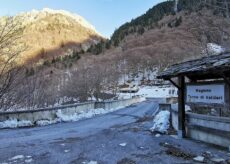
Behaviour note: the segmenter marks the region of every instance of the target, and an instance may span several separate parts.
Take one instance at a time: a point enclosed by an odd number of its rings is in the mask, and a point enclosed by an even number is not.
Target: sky
[[[0,16],[7,15],[14,15],[21,12],[30,11],[34,9],[40,10],[44,8],[59,9],[66,10],[80,15],[83,17],[93,25],[99,33],[106,37],[110,37],[116,28],[119,28],[123,24],[145,13],[148,9],[161,2],[166,0],[1,0],[0,11]]]

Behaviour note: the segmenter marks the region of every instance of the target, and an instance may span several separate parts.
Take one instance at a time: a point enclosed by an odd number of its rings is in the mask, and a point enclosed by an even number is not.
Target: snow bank
[[[7,120],[3,122],[0,122],[0,128],[10,128],[25,127],[32,126],[33,125],[31,121],[27,121],[25,120],[19,121],[15,119],[10,119],[12,120]]]
[[[65,114],[60,110],[58,110],[57,115],[58,119],[62,122],[77,121],[78,121],[85,118],[91,118],[98,115],[104,114],[118,110],[122,108],[125,108],[121,106],[122,107],[115,108],[108,110],[102,109],[104,108],[95,109],[91,109],[87,111],[83,111],[79,113],[74,113],[76,114],[70,115]]]
[[[36,125],[39,126],[45,126],[57,123],[58,121],[58,119],[56,119],[51,121],[49,120],[40,120],[36,122]]]
[[[149,130],[153,131],[156,131],[162,133],[166,133],[169,128],[169,124],[170,112],[168,111],[162,111],[158,113],[155,117],[153,121],[153,127]]]

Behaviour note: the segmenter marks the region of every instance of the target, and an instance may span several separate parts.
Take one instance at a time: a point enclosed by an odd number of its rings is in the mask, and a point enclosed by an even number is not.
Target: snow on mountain
[[[224,52],[225,50],[226,49],[221,46],[217,44],[213,43],[208,43],[207,46],[207,53],[211,55],[217,55]]]
[[[92,25],[82,17],[81,16],[74,13],[68,12],[70,11],[60,10],[55,10],[47,8],[43,8],[45,9],[39,10],[41,11],[33,9],[31,12],[23,12],[15,16],[18,16],[23,17],[25,21],[22,23],[28,24],[32,23],[46,17],[46,16],[51,15],[61,14],[62,15],[71,18],[81,25],[82,26],[90,30],[91,30],[100,35],[96,30],[94,26]]]
[[[45,52],[45,57],[43,53],[43,55],[46,59],[50,59],[54,56],[63,56],[70,53],[74,50],[80,51],[82,50],[86,51],[90,46],[95,44],[99,42],[104,38],[101,34],[97,32],[94,26],[92,25],[82,17],[76,14],[67,11],[61,10],[56,10],[45,8],[41,10],[33,10],[29,12],[23,12],[18,14],[12,17],[17,21],[14,22],[20,21],[20,25],[24,26],[23,36],[19,41],[27,47],[26,51],[22,53],[18,62],[25,63],[32,60],[32,61],[37,62],[41,59],[41,52]],[[5,21],[5,17],[0,17],[0,23]]]

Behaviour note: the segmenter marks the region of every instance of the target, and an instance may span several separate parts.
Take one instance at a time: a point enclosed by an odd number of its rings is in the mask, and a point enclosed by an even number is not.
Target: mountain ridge
[[[29,12],[23,12],[13,16],[14,20],[20,20],[19,24],[20,23],[23,29],[24,28],[22,37],[21,37],[20,41],[25,45],[26,49],[22,54],[18,60],[22,63],[29,61],[33,61],[37,62],[46,58],[51,58],[55,55],[56,56],[64,56],[70,52],[77,51],[85,51],[92,45],[96,44],[106,38],[100,34],[96,31],[95,27],[82,17],[76,14],[63,10],[56,10],[45,8],[41,10],[33,10]],[[49,52],[53,50],[55,50],[55,54],[50,55]],[[0,20],[4,22],[4,17],[1,17]]]
[[[16,15],[15,16],[15,17],[19,16],[22,17],[26,17],[24,18],[28,19],[27,23],[31,23],[43,18],[50,14],[54,15],[57,14],[61,14],[65,16],[69,17],[73,19],[84,27],[88,28],[88,29],[92,30],[96,33],[100,35],[99,32],[96,31],[96,28],[81,16],[77,14],[69,12],[70,11],[62,10],[56,10],[48,8],[44,8],[41,10],[32,9],[32,11],[26,12],[22,12]]]

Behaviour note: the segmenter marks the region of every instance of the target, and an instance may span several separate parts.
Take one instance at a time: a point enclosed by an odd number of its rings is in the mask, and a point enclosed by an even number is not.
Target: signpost
[[[224,83],[216,84],[201,84],[197,83],[199,84],[188,84],[186,87],[186,102],[192,104],[190,103],[197,104],[209,104],[209,105],[213,104],[224,105],[225,103],[225,85]]]

